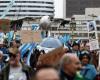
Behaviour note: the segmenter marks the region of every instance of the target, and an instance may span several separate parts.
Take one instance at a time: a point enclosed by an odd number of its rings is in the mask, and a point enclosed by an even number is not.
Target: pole
[[[99,53],[99,62],[98,60],[99,64],[98,66],[100,69],[100,50]]]

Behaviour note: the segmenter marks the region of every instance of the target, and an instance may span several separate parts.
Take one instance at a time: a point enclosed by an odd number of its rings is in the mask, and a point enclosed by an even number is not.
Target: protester
[[[72,47],[72,53],[76,53],[78,57],[80,54],[80,44],[76,42],[73,42]]]
[[[95,65],[91,65],[90,62],[91,59],[90,54],[84,53],[85,54],[81,54],[79,58],[80,58],[82,65],[83,69],[82,67],[81,73],[85,79],[86,80],[94,80],[97,74],[97,72],[94,66]]]
[[[10,48],[9,50],[9,54],[10,58],[9,62],[2,71],[2,73],[1,78],[2,76],[1,80],[31,80],[31,77],[33,72],[31,68],[25,65],[23,65],[25,64],[21,62],[20,57],[20,53],[18,49],[16,48]]]
[[[3,53],[4,52],[0,51],[0,73],[3,68],[5,64],[3,60]]]
[[[4,40],[2,38],[0,41],[0,49],[4,54],[8,54],[8,51],[6,47],[4,47]]]
[[[13,47],[17,48],[15,47],[19,48],[21,44],[19,40],[14,40],[10,43],[10,47],[11,47],[15,48]]]
[[[88,41],[85,45],[85,50],[90,51],[90,45]]]
[[[36,72],[35,79],[33,80],[60,80],[60,78],[58,72],[54,67],[46,65],[47,66],[45,66],[41,68]]]
[[[77,56],[77,55],[70,53],[68,53],[64,55],[61,60],[60,67],[60,74],[61,80],[84,80],[82,76],[77,74],[77,73],[81,67],[80,62]]]

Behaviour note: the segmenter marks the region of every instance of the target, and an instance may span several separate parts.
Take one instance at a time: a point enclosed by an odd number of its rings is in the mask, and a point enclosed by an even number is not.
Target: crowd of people
[[[26,60],[28,53],[27,51],[25,55],[24,54],[24,59],[21,58],[21,54],[19,48],[21,46],[21,42],[17,40],[13,40],[8,47],[4,41],[0,41],[0,80],[100,80],[100,65],[98,68],[98,56],[97,51],[90,51],[89,46],[89,44],[84,42],[85,43],[78,43],[74,41],[72,44],[67,43],[67,44],[63,46],[64,50],[64,54],[60,59],[58,65],[44,64],[37,68],[37,67],[27,65],[25,60]],[[32,58],[33,62],[35,61],[35,63],[33,63],[34,66],[34,64],[38,62],[39,55],[40,56],[45,54],[45,52],[43,49],[42,52],[43,54],[33,56],[33,58],[31,55],[31,60]],[[40,53],[42,53],[38,50],[34,50],[35,52],[35,54]],[[34,60],[35,58],[36,60]]]

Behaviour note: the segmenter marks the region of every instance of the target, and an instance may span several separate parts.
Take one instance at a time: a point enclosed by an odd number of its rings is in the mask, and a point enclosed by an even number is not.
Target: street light
[[[76,32],[76,24],[75,19],[76,18],[72,17],[70,23],[70,30],[72,31],[71,36],[72,36],[72,40],[73,42],[74,32],[75,30]]]

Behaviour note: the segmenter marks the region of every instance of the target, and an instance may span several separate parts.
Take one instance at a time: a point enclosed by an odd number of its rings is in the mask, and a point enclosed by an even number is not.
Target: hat
[[[9,54],[15,55],[19,53],[19,52],[18,48],[9,48]]]

